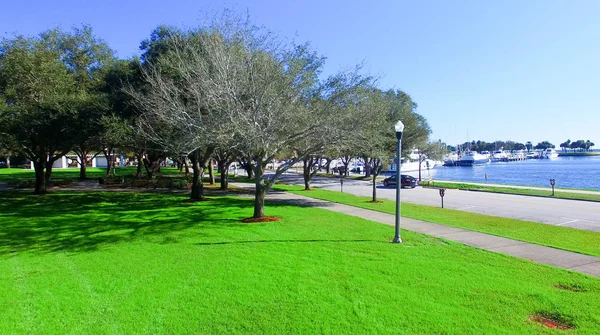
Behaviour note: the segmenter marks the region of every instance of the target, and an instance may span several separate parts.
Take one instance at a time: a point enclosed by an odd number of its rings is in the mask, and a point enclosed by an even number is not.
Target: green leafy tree
[[[560,148],[561,147],[563,151],[566,151],[566,149],[570,148],[571,142],[571,141],[569,138],[568,140],[560,144]]]
[[[50,179],[53,164],[73,148],[75,140],[73,129],[77,119],[77,111],[74,107],[78,100],[75,77],[65,62],[65,55],[55,44],[51,33],[45,33],[38,37],[30,38],[19,36],[12,39],[4,39],[0,46],[0,118],[0,131],[3,136],[8,136],[33,163],[36,177],[35,194],[46,194],[46,182]]]
[[[392,90],[384,92],[377,90],[371,90],[357,106],[358,114],[362,115],[363,121],[357,131],[357,135],[361,140],[361,156],[368,157],[367,162],[373,179],[372,188],[372,201],[377,201],[376,178],[387,165],[390,158],[394,155],[397,141],[394,126],[398,121],[402,121],[405,126],[402,139],[403,154],[408,154],[413,148],[425,146],[430,133],[430,129],[425,118],[415,112],[416,105],[407,93]]]
[[[587,150],[591,150],[592,147],[596,145],[595,144],[589,140],[586,141],[585,149]]]
[[[438,161],[442,160],[444,156],[449,152],[448,146],[440,140],[436,141],[432,141],[428,142],[424,145],[418,149],[419,172],[418,180],[421,181],[421,163],[428,159],[438,160]]]
[[[71,32],[67,33],[57,30],[53,30],[46,33],[47,37],[52,40],[64,56],[63,60],[75,78],[77,99],[74,107],[78,114],[74,130],[75,144],[72,150],[77,154],[80,167],[80,179],[87,179],[86,169],[91,152],[101,152],[100,143],[102,129],[100,121],[103,116],[110,113],[108,102],[108,96],[101,90],[105,84],[104,79],[106,72],[110,65],[115,60],[114,53],[105,42],[94,35],[91,27],[85,25],[81,28],[74,28]]]
[[[138,121],[139,111],[136,107],[131,95],[126,92],[127,89],[132,88],[141,91],[145,88],[142,79],[142,66],[138,57],[133,59],[112,61],[104,70],[102,83],[100,90],[106,98],[106,111],[102,116],[111,116],[120,118],[122,122],[126,123],[130,129],[126,134],[119,139],[123,142],[117,144],[120,149],[133,152],[137,161],[137,169],[136,176],[140,178],[144,166],[148,167],[147,172],[150,177],[154,171],[149,166],[160,164],[143,164],[148,144],[141,134],[141,130],[138,127]],[[104,131],[111,131],[111,127],[98,127],[99,132],[97,138],[101,140],[112,135],[101,133]],[[150,156],[155,156],[151,151]],[[102,143],[100,143],[100,149],[102,149]]]
[[[547,141],[542,141],[544,142],[540,142],[533,148],[539,150],[544,150],[550,148],[555,148],[555,146],[551,143]]]

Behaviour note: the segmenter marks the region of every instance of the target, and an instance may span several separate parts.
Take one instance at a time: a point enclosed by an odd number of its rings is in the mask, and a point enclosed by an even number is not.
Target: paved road
[[[448,208],[489,215],[505,217],[588,230],[600,232],[600,203],[594,202],[534,197],[447,189],[443,205]],[[440,206],[440,199],[438,190],[418,187],[414,189],[402,189],[401,194],[402,201],[427,205]],[[372,196],[372,184],[366,181],[346,180],[344,184],[344,192],[365,196]],[[312,184],[321,188],[336,191],[340,191],[339,179],[321,177],[315,177]],[[395,200],[395,189],[379,185],[377,190],[379,198]],[[283,175],[282,180],[287,183],[303,185],[303,180],[301,175],[290,173]]]

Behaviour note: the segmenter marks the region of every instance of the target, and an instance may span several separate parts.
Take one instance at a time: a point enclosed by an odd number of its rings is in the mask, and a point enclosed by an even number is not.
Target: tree
[[[402,139],[403,155],[410,153],[412,148],[424,146],[430,133],[429,125],[424,117],[415,112],[417,106],[406,92],[391,90],[384,92],[376,90],[369,103],[364,105],[372,112],[367,114],[365,127],[362,155],[369,157],[369,167],[372,173],[372,201],[377,201],[376,188],[376,178],[388,163],[390,157],[394,156],[397,140],[395,134],[394,125],[401,120],[405,126]],[[396,161],[402,158],[397,157]]]
[[[129,87],[133,87],[137,90],[142,91],[144,90],[141,72],[141,64],[139,58],[135,58],[127,60],[116,60],[110,63],[103,72],[103,78],[100,90],[106,98],[106,109],[103,116],[107,116],[120,118],[122,122],[126,123],[130,130],[122,134],[118,144],[120,148],[132,151],[137,159],[137,168],[136,177],[140,177],[142,173],[142,168],[148,165],[144,161],[148,143],[143,137],[138,125],[137,119],[139,112],[136,108],[131,95],[126,92]],[[112,127],[101,127],[98,123],[96,140],[111,138],[113,136],[104,132],[113,130]],[[98,148],[103,149],[100,142]]]
[[[86,169],[88,162],[88,155],[93,151],[100,153],[100,145],[99,136],[101,131],[100,122],[103,115],[109,113],[106,93],[101,90],[104,85],[105,73],[108,67],[114,60],[114,53],[105,42],[93,35],[92,28],[85,25],[81,28],[75,28],[69,33],[65,33],[59,30],[52,30],[46,33],[47,37],[63,55],[63,61],[75,78],[75,89],[78,98],[74,107],[78,115],[73,129],[75,140],[73,151],[77,154],[80,167],[80,179],[86,179]]]
[[[551,143],[547,141],[542,141],[544,142],[540,142],[533,148],[539,150],[544,150],[550,148],[555,148],[555,146]]]
[[[560,144],[560,146],[562,149],[564,151],[569,148],[570,148],[571,142],[571,141],[569,138],[568,140]]]
[[[126,120],[116,115],[106,115],[101,117],[98,125],[102,130],[100,140],[101,149],[104,154],[107,161],[106,174],[108,176],[114,174],[115,164],[115,149],[128,141],[132,136],[133,129],[129,125]]]
[[[6,136],[0,136],[0,158],[4,158],[5,163],[7,168],[11,168],[11,157],[15,156],[15,154],[19,154],[19,148],[17,144],[13,141],[12,137]],[[1,112],[0,110],[0,115],[2,115]],[[0,109],[1,107],[3,105],[0,105]]]
[[[575,141],[570,144],[570,148],[574,150],[575,150],[579,149],[580,151],[585,149],[586,145],[586,142],[583,140],[579,140]]]
[[[220,175],[220,190],[228,190],[229,184],[229,180],[228,176],[229,172],[229,168],[231,164],[236,158],[236,154],[235,150],[231,147],[226,145],[217,145],[213,155],[217,163],[218,170]]]
[[[311,119],[311,123],[319,125],[320,131],[309,136],[303,135],[295,142],[293,148],[297,155],[303,158],[303,174],[305,186],[305,190],[310,190],[310,184],[312,179],[316,174],[327,151],[332,152],[343,145],[355,147],[358,143],[353,131],[358,129],[365,117],[352,112],[353,108],[362,98],[362,93],[371,81],[371,78],[359,75],[358,68],[353,71],[339,73],[330,77],[322,83],[317,84],[315,79],[315,90],[309,87],[303,95],[305,99],[304,105],[309,109],[308,115]],[[349,155],[344,161],[346,168],[344,174],[348,174]],[[318,59],[313,55],[310,59]]]
[[[222,17],[200,30],[210,33],[212,43],[204,54],[210,61],[212,71],[209,76],[205,76],[206,84],[202,86],[209,105],[225,114],[229,131],[237,138],[244,139],[239,148],[242,157],[247,157],[253,170],[255,185],[254,218],[264,217],[264,204],[265,194],[284,172],[303,158],[299,155],[279,166],[272,177],[265,181],[265,167],[276,157],[283,152],[288,152],[299,139],[319,135],[323,130],[322,125],[310,116],[311,108],[306,106],[302,88],[309,86],[320,66],[315,67],[306,53],[295,47],[291,48],[279,42],[274,35],[252,25],[248,19],[227,13]],[[309,149],[303,156],[312,154]]]
[[[586,143],[586,150],[591,150],[591,148],[595,146],[595,143],[590,141],[591,140],[587,140]]]
[[[515,142],[512,150],[524,150],[526,149],[526,145],[522,143],[516,142]]]
[[[225,139],[233,137],[224,119],[223,107],[213,103],[210,98],[211,89],[219,91],[227,87],[221,84],[215,87],[210,87],[210,82],[217,75],[213,72],[214,60],[210,56],[222,46],[222,37],[201,29],[187,32],[174,32],[160,42],[161,51],[156,53],[150,49],[151,57],[145,57],[147,60],[142,69],[143,88],[130,87],[128,91],[140,113],[139,128],[151,145],[166,152],[189,156],[192,164],[193,176],[191,199],[198,200],[204,199],[202,178],[218,143],[224,143]]]
[[[526,146],[527,151],[531,151],[533,147],[533,145],[531,141],[527,141]]]
[[[448,153],[447,146],[440,140],[438,141],[432,141],[428,142],[422,147],[418,149],[419,160],[419,175],[418,180],[421,181],[421,166],[425,159],[442,160],[444,155]]]
[[[72,148],[75,140],[73,132],[77,114],[75,107],[77,101],[75,77],[64,61],[65,56],[50,37],[52,33],[48,32],[34,38],[16,37],[12,39],[4,39],[0,46],[0,118],[0,133],[10,138],[33,162],[36,178],[34,194],[46,194],[46,181],[50,179],[52,171],[52,165]]]
[[[362,114],[364,122],[355,134],[360,139],[361,147],[361,154],[364,158],[366,168],[367,166],[373,179],[372,196],[372,202],[377,202],[376,183],[376,178],[380,173],[393,153],[396,141],[393,129],[394,121],[392,102],[381,90],[373,89],[365,93],[365,98],[356,107],[358,114]]]

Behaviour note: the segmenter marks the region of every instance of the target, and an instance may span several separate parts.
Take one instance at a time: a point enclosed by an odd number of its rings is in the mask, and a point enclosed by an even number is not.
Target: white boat
[[[558,157],[558,153],[553,149],[551,148],[549,148],[545,150],[543,156],[544,158],[553,159]]]
[[[474,151],[468,151],[463,154],[461,158],[458,162],[458,165],[463,166],[470,166],[478,164],[484,164],[489,162],[490,160],[489,158]]]
[[[502,150],[497,150],[492,153],[492,158],[491,156],[492,161],[496,162],[501,161],[506,161],[508,160],[508,156],[507,153]]]
[[[443,157],[443,165],[446,166],[455,166],[460,159],[459,155],[455,152],[451,152]]]
[[[401,173],[414,172],[419,171],[419,165],[418,161],[412,161],[404,159],[403,158],[401,168]],[[421,162],[421,172],[426,171],[433,168],[438,164],[435,160],[427,159]],[[389,171],[395,172],[397,168],[395,163],[391,165]]]
[[[526,156],[524,151],[522,150],[513,150],[511,153],[512,158],[517,160],[521,160],[525,159]]]

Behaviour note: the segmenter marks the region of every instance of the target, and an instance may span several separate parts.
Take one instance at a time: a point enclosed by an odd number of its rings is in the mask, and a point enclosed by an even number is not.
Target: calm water
[[[519,162],[491,163],[469,167],[437,167],[429,171],[434,180],[450,180],[470,182],[521,185],[550,187],[549,179],[555,178],[557,187],[574,188],[583,188],[600,190],[600,155],[591,157],[561,157],[551,160],[541,160],[533,159]],[[428,178],[428,171],[422,171],[422,178]],[[487,182],[485,178],[486,172],[488,176]],[[419,172],[411,174],[416,176]]]

